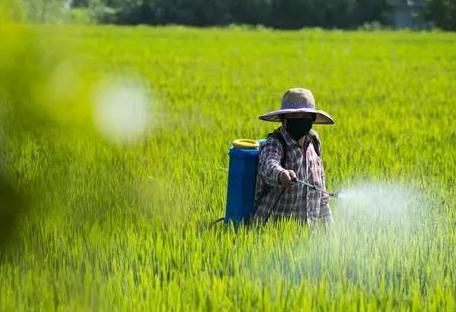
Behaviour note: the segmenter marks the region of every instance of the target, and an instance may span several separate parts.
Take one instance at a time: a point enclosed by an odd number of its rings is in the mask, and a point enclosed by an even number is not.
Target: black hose
[[[272,212],[275,208],[276,205],[280,199],[287,187],[283,187],[279,195],[275,201],[273,205],[266,216],[266,218],[264,219],[264,223],[265,225],[268,221]]]
[[[218,223],[225,220],[225,218],[223,217],[220,218],[212,222],[211,223],[209,226],[209,228],[213,228],[211,227]]]

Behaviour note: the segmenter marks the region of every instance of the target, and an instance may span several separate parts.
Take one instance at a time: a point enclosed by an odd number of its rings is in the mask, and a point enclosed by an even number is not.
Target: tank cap
[[[237,139],[233,141],[232,145],[237,148],[248,149],[258,149],[259,147],[259,145],[257,141],[256,140],[248,139]]]

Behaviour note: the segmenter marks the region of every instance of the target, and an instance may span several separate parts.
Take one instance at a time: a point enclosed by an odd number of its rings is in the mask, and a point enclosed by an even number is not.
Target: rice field
[[[328,31],[313,29],[291,32],[236,27],[199,29],[180,27],[138,27],[47,25],[2,25],[0,50],[1,158],[2,187],[0,277],[0,311],[153,310],[276,311],[280,310],[315,311],[422,311],[456,310],[456,234],[455,227],[456,127],[456,35],[442,32]],[[341,190],[345,196],[331,201],[335,225],[313,231],[294,222],[270,223],[263,227],[250,228],[208,224],[225,213],[229,145],[236,138],[261,139],[278,125],[257,120],[260,114],[279,108],[282,92],[295,85],[312,89],[318,106],[336,118],[335,126],[314,126],[320,134],[328,190]]]

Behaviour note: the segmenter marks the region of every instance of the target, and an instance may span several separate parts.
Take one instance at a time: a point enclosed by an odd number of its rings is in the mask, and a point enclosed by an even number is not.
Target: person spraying
[[[286,91],[282,98],[281,109],[259,116],[262,121],[281,122],[282,126],[276,129],[266,140],[260,149],[256,180],[254,204],[254,211],[251,217],[251,221],[265,223],[270,219],[293,218],[313,226],[320,222],[331,224],[333,220],[329,202],[330,193],[326,191],[324,170],[321,155],[321,144],[318,134],[312,128],[313,124],[334,124],[334,120],[328,113],[316,109],[314,97],[310,90],[302,88],[293,88]]]

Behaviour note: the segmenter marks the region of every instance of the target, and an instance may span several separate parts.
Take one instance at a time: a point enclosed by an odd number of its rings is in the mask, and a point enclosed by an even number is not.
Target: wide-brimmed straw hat
[[[316,114],[315,124],[333,124],[335,123],[332,117],[326,112],[315,108],[315,101],[313,95],[310,90],[302,88],[291,88],[286,91],[282,98],[282,102],[280,110],[273,111],[260,116],[259,119],[267,121],[282,121],[281,116],[288,113],[312,113]]]

